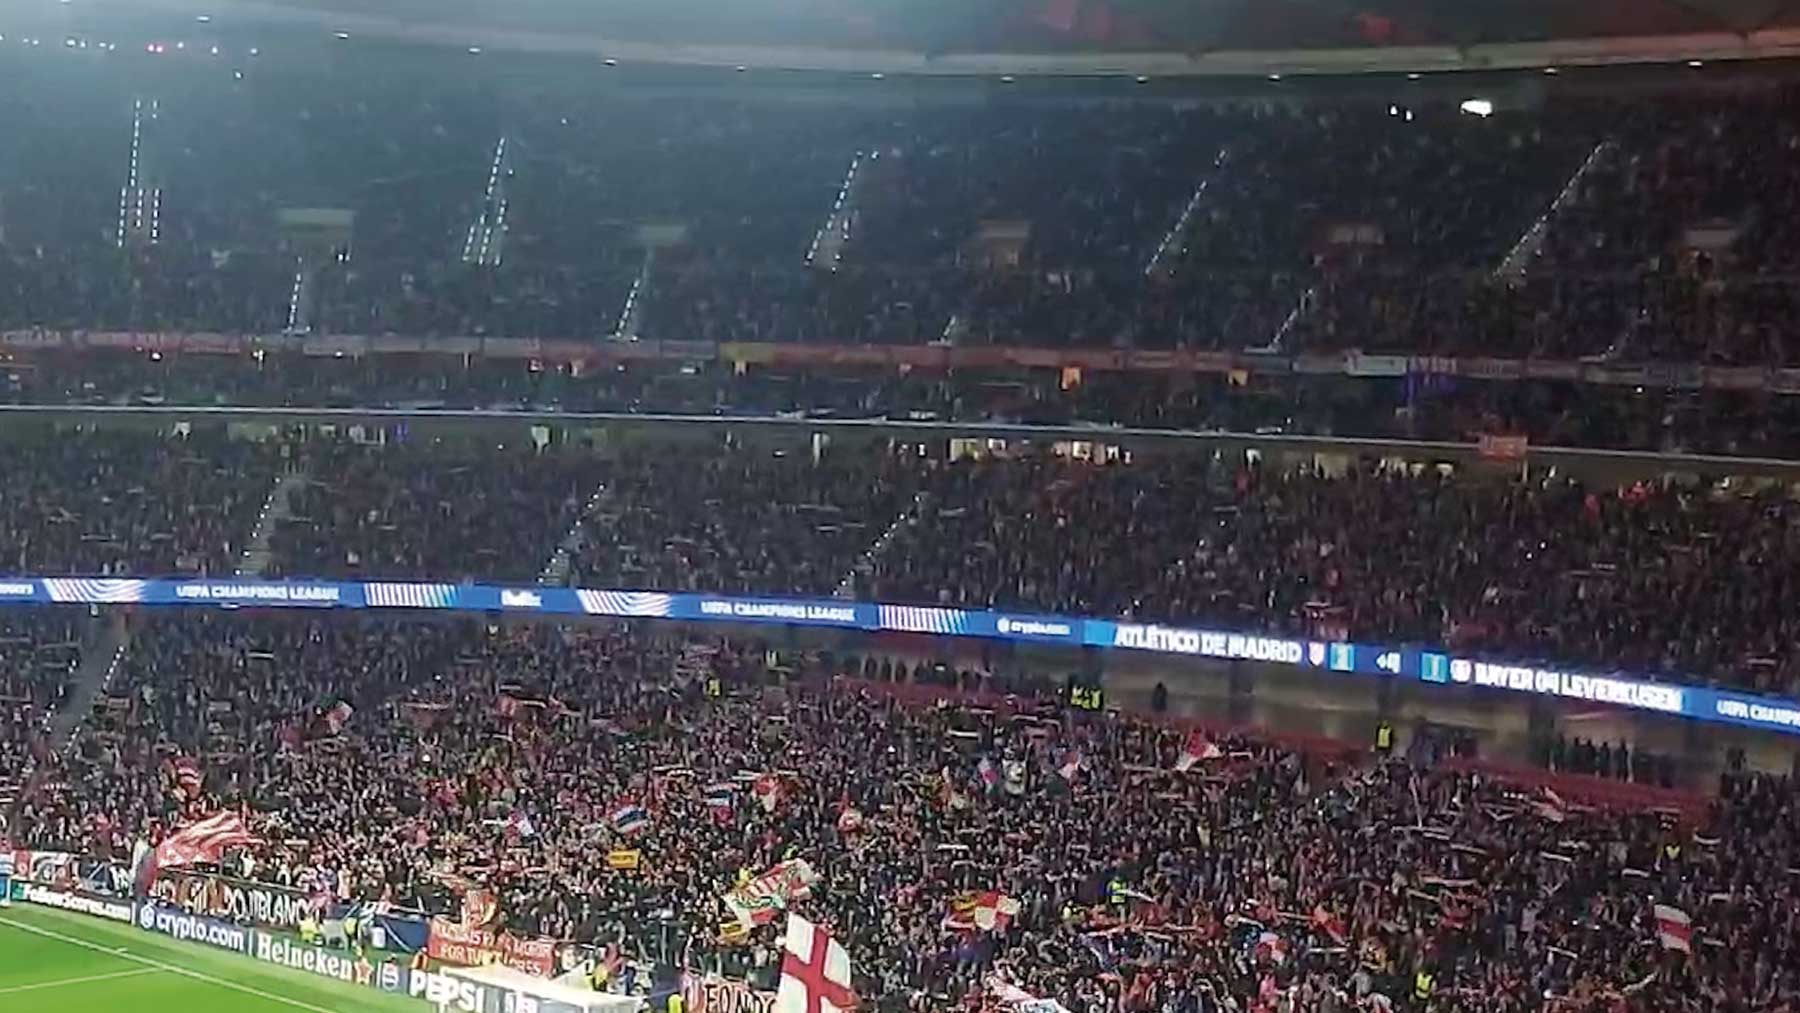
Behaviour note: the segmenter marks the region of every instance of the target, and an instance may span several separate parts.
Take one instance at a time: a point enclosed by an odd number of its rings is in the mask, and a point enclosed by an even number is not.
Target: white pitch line
[[[180,975],[188,978],[314,1013],[339,1013],[329,1009],[271,993],[170,964],[127,953],[122,953],[91,942],[5,918],[0,918],[0,925],[5,925],[40,936],[142,964],[148,967]]]
[[[110,980],[159,973],[163,973],[161,969],[146,967],[132,970],[80,977],[4,988],[0,988],[0,994],[9,994]]]

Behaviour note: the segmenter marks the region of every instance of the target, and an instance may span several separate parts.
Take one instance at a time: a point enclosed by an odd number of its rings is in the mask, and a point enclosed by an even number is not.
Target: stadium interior
[[[36,0],[0,6],[0,906],[0,1009],[453,1010],[481,1013],[1383,1013],[1796,1013],[1800,986],[1800,336],[1800,4],[1771,0],[1454,4],[1431,0],[757,0],[750,2]]]

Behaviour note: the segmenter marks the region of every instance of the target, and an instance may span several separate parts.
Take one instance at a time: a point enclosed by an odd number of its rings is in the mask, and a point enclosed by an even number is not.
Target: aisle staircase
[[[823,270],[836,270],[851,239],[856,216],[855,198],[859,182],[865,175],[864,169],[880,157],[879,151],[863,152],[858,150],[853,157],[826,219],[816,233],[805,257],[806,265]]]
[[[846,573],[833,593],[834,599],[849,600],[857,597],[857,577],[873,574],[873,562],[887,547],[904,526],[917,522],[926,500],[926,493],[920,492],[915,494],[913,500],[868,547]]]
[[[292,517],[290,496],[309,482],[309,475],[303,468],[284,472],[276,481],[248,540],[235,572],[235,576],[257,578],[265,575],[271,558],[271,541],[281,523]]]
[[[286,314],[285,333],[292,334],[310,333],[315,315],[317,288],[317,272],[308,266],[303,257],[296,257],[292,282]]]
[[[1272,336],[1268,345],[1258,348],[1247,348],[1246,351],[1255,354],[1280,354],[1286,351],[1287,340],[1293,328],[1313,310],[1318,297],[1317,285],[1313,285],[1305,290]]]
[[[1582,164],[1574,172],[1547,208],[1520,237],[1511,248],[1493,274],[1495,281],[1516,279],[1524,274],[1541,249],[1551,224],[1559,213],[1578,190],[1582,181],[1592,169],[1610,156],[1616,147],[1611,141],[1603,141],[1596,144]]]
[[[476,215],[467,230],[461,258],[464,263],[485,266],[498,267],[503,259],[508,228],[507,219],[509,206],[506,184],[508,173],[507,138],[501,135],[494,149],[489,173]]]
[[[612,336],[616,340],[637,341],[647,293],[656,257],[656,247],[646,247],[641,267],[627,295]]]
[[[1186,237],[1196,210],[1200,207],[1214,177],[1226,162],[1227,150],[1221,149],[1215,157],[1213,164],[1213,172],[1199,181],[1190,197],[1178,213],[1176,219],[1164,235],[1146,263],[1144,274],[1148,276],[1169,268],[1172,259],[1186,249]]]
[[[51,718],[48,733],[52,749],[59,754],[70,746],[81,724],[91,713],[94,705],[113,680],[126,654],[131,639],[125,610],[109,609],[94,616],[88,634],[84,638],[82,660],[76,669],[60,708]]]
[[[570,528],[559,541],[550,558],[540,572],[538,584],[549,586],[564,586],[568,584],[574,555],[582,549],[586,538],[585,520],[593,514],[601,503],[608,488],[604,482],[597,486],[571,524]]]

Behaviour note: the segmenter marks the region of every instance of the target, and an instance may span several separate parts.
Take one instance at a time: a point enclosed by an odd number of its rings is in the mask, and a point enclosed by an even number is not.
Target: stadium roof
[[[1478,5],[1462,0],[602,0],[43,0],[15,16],[61,18],[66,26],[114,19],[290,30],[541,53],[589,53],[624,60],[678,64],[937,74],[1095,74],[1212,75],[1525,68],[1791,56],[1800,51],[1800,0],[1492,0]]]

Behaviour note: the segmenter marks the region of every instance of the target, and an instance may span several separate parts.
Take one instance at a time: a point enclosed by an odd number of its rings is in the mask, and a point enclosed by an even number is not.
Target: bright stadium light
[[[1459,108],[1464,113],[1484,118],[1492,115],[1494,108],[1493,103],[1489,100],[1477,98],[1472,98],[1463,101]]]

